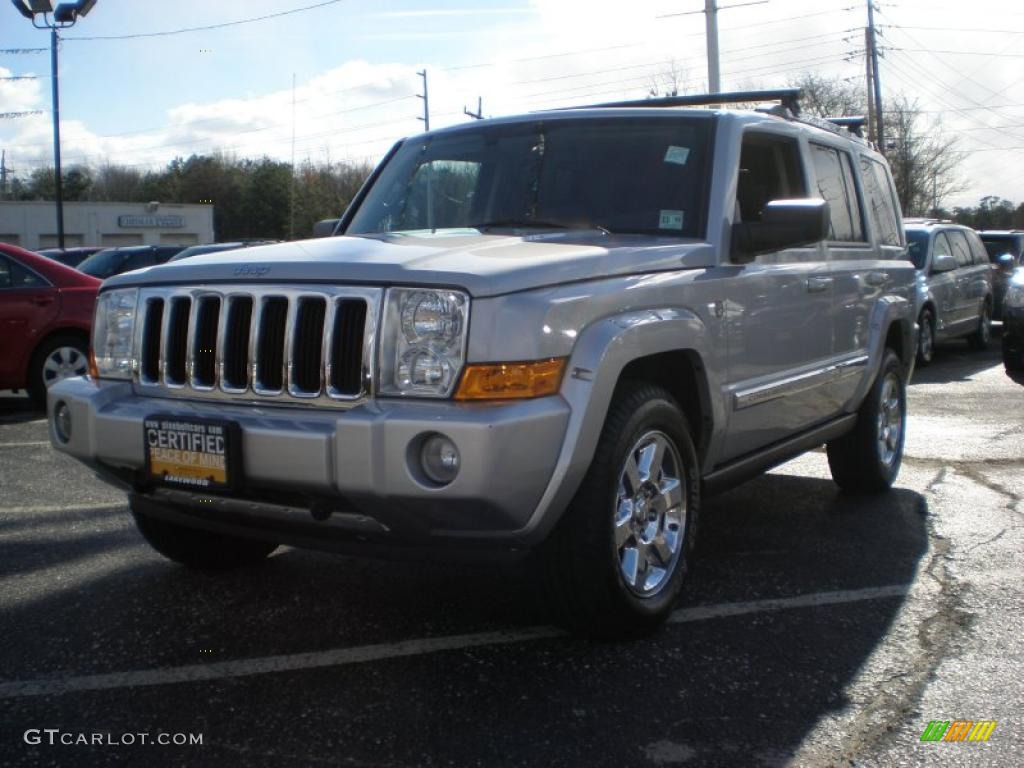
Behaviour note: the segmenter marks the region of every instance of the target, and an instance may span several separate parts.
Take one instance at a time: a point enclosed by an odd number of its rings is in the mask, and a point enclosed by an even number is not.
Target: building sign
[[[118,218],[118,225],[122,228],[181,228],[185,226],[184,216],[178,215],[120,215]]]

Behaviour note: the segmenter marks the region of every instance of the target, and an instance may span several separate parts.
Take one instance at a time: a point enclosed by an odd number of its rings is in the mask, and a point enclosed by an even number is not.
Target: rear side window
[[[971,266],[974,262],[967,240],[963,233],[958,231],[949,231],[946,234],[949,239],[953,255],[956,259],[959,267]]]
[[[848,154],[826,146],[811,144],[812,154],[817,180],[819,194],[829,203],[831,212],[831,230],[829,240],[841,242],[864,242],[864,235],[860,208],[853,179],[852,166]]]
[[[965,232],[973,257],[974,264],[989,264],[990,260],[987,252],[980,238],[975,231]]]
[[[893,195],[885,167],[878,162],[862,156],[860,160],[860,164],[864,194],[864,205],[871,220],[880,244],[884,245],[901,246],[901,229]]]
[[[133,254],[128,258],[123,271],[130,271],[154,265],[156,262],[155,254],[150,250]]]

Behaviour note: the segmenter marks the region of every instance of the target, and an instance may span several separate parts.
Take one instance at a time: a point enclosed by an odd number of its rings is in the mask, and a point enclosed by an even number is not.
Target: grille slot
[[[257,285],[228,284],[223,286],[142,288],[139,299],[140,315],[135,341],[135,383],[141,394],[199,400],[252,401],[255,396],[273,403],[304,403],[348,409],[370,397],[374,369],[373,348],[384,290],[370,287],[321,285],[264,287]]]
[[[186,383],[186,365],[189,319],[191,308],[191,299],[187,297],[180,297],[172,299],[168,321],[168,329],[166,333],[166,345],[165,380],[168,385],[181,386]]]
[[[333,394],[351,397],[357,396],[362,390],[363,386],[362,358],[367,314],[367,303],[360,299],[341,299],[338,303],[332,335],[330,377],[330,386]]]
[[[248,387],[249,342],[253,305],[253,298],[246,296],[241,297],[232,297],[229,301],[221,352],[223,364],[222,382],[225,389],[243,391]]]
[[[194,331],[192,360],[193,364],[192,379],[192,387],[214,388],[216,382],[216,349],[221,301],[219,297],[204,296],[198,299]]]
[[[317,395],[321,392],[323,334],[327,303],[322,297],[299,298],[292,338],[291,357],[291,376],[292,394],[308,394]]]
[[[283,297],[270,297],[265,300],[258,330],[256,383],[258,391],[277,393],[282,391],[284,382],[285,336],[288,311],[288,300]]]
[[[141,354],[141,377],[148,382],[155,383],[159,381],[160,375],[160,349],[163,319],[164,301],[161,297],[148,300],[145,305],[146,309],[146,316],[143,328],[143,334]]]

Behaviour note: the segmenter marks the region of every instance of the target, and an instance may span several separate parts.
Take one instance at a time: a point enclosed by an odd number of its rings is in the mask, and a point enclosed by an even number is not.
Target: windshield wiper
[[[474,229],[483,230],[497,228],[538,228],[567,230],[574,229],[594,229],[606,234],[612,234],[609,230],[600,225],[588,224],[565,223],[540,219],[514,219],[510,218],[497,220],[471,225]]]

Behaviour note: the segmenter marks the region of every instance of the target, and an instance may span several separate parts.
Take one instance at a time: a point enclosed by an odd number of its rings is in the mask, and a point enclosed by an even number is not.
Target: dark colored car
[[[1012,273],[1007,281],[1007,290],[1005,294],[1003,322],[1002,353],[1005,367],[1008,372],[1018,373],[1024,371],[1024,266]]]
[[[140,246],[129,246],[102,250],[89,257],[79,264],[77,268],[84,273],[103,280],[121,273],[165,263],[187,246],[180,245],[144,245]]]
[[[255,246],[272,244],[278,242],[273,240],[253,240],[251,241],[243,241],[220,243],[215,243],[193,246],[186,248],[172,257],[169,261],[177,261],[200,255],[248,248]]]
[[[44,407],[47,387],[64,378],[86,374],[88,365],[88,350],[95,300],[101,281],[48,258],[12,245],[0,244],[0,389],[25,389],[39,407]]]
[[[77,267],[83,260],[105,248],[98,246],[87,246],[85,247],[74,247],[62,249],[58,248],[50,248],[37,251],[37,253],[57,261],[69,267]]]
[[[1024,264],[1024,230],[989,230],[978,232],[992,261],[996,268],[994,275],[995,305],[995,316],[998,320],[1003,318],[1003,299],[1014,270]],[[1007,254],[1011,258],[1004,258]]]

